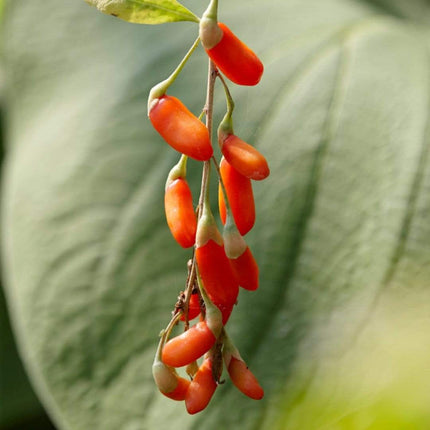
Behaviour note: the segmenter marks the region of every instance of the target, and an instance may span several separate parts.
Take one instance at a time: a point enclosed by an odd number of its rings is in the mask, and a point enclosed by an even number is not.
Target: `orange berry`
[[[253,399],[257,400],[261,399],[264,395],[264,391],[260,385],[255,377],[243,361],[238,359],[233,356],[228,366],[228,372],[231,379],[234,385],[244,394]],[[187,394],[186,400],[188,396]]]
[[[217,384],[213,377],[212,366],[212,359],[206,357],[190,384],[185,397],[185,402],[186,408],[189,414],[194,414],[203,410],[208,404],[216,390]]]
[[[196,231],[197,227],[197,220],[193,204],[191,191],[186,180],[178,177],[166,186],[164,204],[165,202],[165,212],[168,225],[172,234],[175,239],[183,248],[187,248],[193,246],[195,242]]]
[[[265,158],[259,151],[233,134],[228,134],[220,143],[222,152],[226,160],[241,174],[248,178],[255,180],[261,180],[266,178],[270,173],[269,167]]]
[[[220,310],[222,314],[222,321],[225,325],[236,302],[238,294],[238,284],[229,260],[226,255],[223,246],[210,239],[207,243],[202,246],[196,248],[195,254],[198,268],[206,292],[211,300]]]
[[[219,42],[214,46],[206,50],[208,55],[224,75],[233,82],[240,85],[252,86],[257,84],[260,80],[263,73],[264,67],[262,63],[253,51],[236,36],[233,33],[224,23],[217,23],[222,32],[222,36]],[[202,40],[204,46],[206,41]]]
[[[190,380],[180,377],[178,377],[178,384],[176,388],[172,391],[168,393],[166,393],[160,390],[160,392],[169,398],[175,400],[180,401],[185,400],[186,394],[190,384]]]
[[[185,366],[196,360],[208,351],[214,344],[216,340],[216,337],[205,322],[207,321],[201,321],[183,333],[169,340],[164,346],[162,353],[162,361],[167,365],[173,367],[180,367]]]
[[[239,284],[244,289],[253,291],[257,289],[259,285],[259,269],[257,264],[248,246],[245,251],[242,255],[235,259],[230,259],[231,264]]]
[[[149,113],[149,117],[154,127],[169,145],[181,153],[200,161],[205,161],[210,159],[213,154],[213,151],[207,127],[195,116],[191,113],[181,101],[173,96],[164,95],[153,101],[150,107]]]
[[[190,381],[179,376],[174,369],[168,366],[159,359],[158,352],[153,364],[152,369],[153,376],[156,384],[161,393],[170,398],[174,400],[184,400],[187,391],[190,383]]]
[[[220,173],[226,192],[232,213],[237,227],[241,235],[244,235],[250,231],[255,222],[255,207],[253,194],[251,180],[238,172],[225,158],[222,158],[220,165]],[[224,225],[226,221],[226,207],[224,199],[224,194],[220,183],[218,196],[220,216]]]

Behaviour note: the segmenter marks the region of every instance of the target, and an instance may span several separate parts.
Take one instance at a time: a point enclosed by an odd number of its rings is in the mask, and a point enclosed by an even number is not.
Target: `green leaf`
[[[91,13],[80,0],[63,5],[56,0],[8,3],[6,36],[8,151],[3,174],[2,229],[3,263],[7,295],[23,359],[39,395],[59,429],[178,429],[311,430],[315,429],[394,430],[429,428],[429,363],[430,201],[429,118],[430,94],[429,31],[408,13],[384,9],[382,1],[321,0],[237,0],[220,4],[224,21],[262,57],[266,71],[258,87],[242,88],[230,85],[235,101],[235,132],[265,153],[272,171],[269,179],[254,184],[258,223],[246,237],[260,266],[261,286],[256,292],[242,291],[227,329],[265,390],[265,398],[257,403],[245,397],[227,380],[203,414],[187,416],[183,403],[173,402],[160,395],[152,382],[151,365],[160,331],[167,323],[178,292],[183,288],[189,252],[178,248],[167,229],[163,211],[164,181],[178,157],[159,137],[146,119],[146,98],[151,87],[169,75],[195,39],[197,30],[132,26]],[[207,58],[200,48],[169,91],[198,114],[204,105]],[[189,164],[189,180],[196,194],[201,173],[199,163]],[[221,118],[226,106],[221,87],[217,86],[216,118]],[[202,7],[200,0],[190,0],[189,6]],[[33,31],[35,20],[45,24]],[[409,1],[411,10],[422,1]]]
[[[131,23],[150,24],[159,24],[169,22],[188,21],[199,22],[199,18],[182,5],[177,0],[153,0],[149,1],[145,0],[84,0],[89,4],[94,6],[102,12],[122,19]]]

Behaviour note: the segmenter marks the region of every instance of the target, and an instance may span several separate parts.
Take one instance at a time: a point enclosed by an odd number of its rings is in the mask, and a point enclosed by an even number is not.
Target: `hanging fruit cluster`
[[[174,400],[184,400],[188,412],[193,415],[206,407],[220,382],[224,364],[233,383],[241,392],[253,399],[261,399],[265,393],[226,333],[225,326],[237,301],[240,287],[251,291],[257,289],[259,284],[259,268],[243,237],[253,228],[255,220],[255,207],[251,180],[261,180],[269,176],[269,168],[264,155],[234,134],[232,117],[234,104],[223,75],[238,85],[255,85],[260,81],[264,66],[255,54],[223,24],[217,21],[217,0],[212,0],[200,21],[199,37],[172,75],[151,90],[148,102],[148,116],[155,129],[171,147],[182,154],[179,161],[169,172],[165,189],[165,210],[167,223],[174,238],[183,248],[193,248],[193,254],[188,264],[188,273],[185,291],[181,293],[168,326],[163,330],[153,365],[153,376],[161,393]],[[180,100],[166,93],[200,42],[210,58],[210,70],[206,105],[201,116],[206,115],[206,124],[190,112]],[[218,141],[222,157],[219,165],[215,158],[211,138],[212,124],[213,91],[216,78],[221,81],[226,95],[227,111],[218,128]],[[192,194],[186,178],[188,156],[203,163],[201,190],[198,206],[194,207]],[[219,231],[209,203],[209,187],[211,162],[216,168],[219,180],[219,212],[223,227],[223,234]],[[182,321],[186,330],[180,335],[170,338],[173,327]],[[189,378],[182,377],[175,370],[185,366]],[[197,317],[199,321],[190,326],[190,322]]]

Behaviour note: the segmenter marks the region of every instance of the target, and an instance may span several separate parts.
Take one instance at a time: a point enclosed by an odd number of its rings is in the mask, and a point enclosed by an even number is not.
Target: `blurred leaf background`
[[[34,393],[24,369],[16,347],[10,324],[8,312],[2,287],[0,289],[0,426],[1,430],[36,429],[54,429],[40,402]],[[5,96],[6,86],[4,70],[4,63],[0,71],[0,158],[2,166],[5,149],[4,122],[5,124]],[[1,42],[3,42],[3,17],[5,2],[0,0],[0,16],[2,33]]]
[[[267,70],[257,88],[231,88],[236,101],[235,132],[265,152],[272,170],[269,180],[255,184],[258,221],[247,239],[261,267],[261,288],[254,293],[243,292],[228,328],[246,360],[265,388],[265,399],[257,403],[243,397],[229,382],[219,388],[208,410],[195,417],[187,416],[182,405],[161,397],[153,385],[150,369],[159,330],[165,325],[177,293],[183,286],[187,253],[177,248],[165,225],[162,202],[165,176],[178,157],[152,130],[146,118],[146,99],[149,89],[173,69],[195,37],[198,28],[192,23],[165,24],[157,27],[133,25],[103,14],[79,0],[15,0],[7,2],[2,27],[1,122],[5,156],[2,180],[2,270],[8,311],[1,295],[0,430],[52,428],[26,378],[14,345],[14,338],[37,395],[59,430],[116,429],[135,430],[161,428],[254,429],[425,430],[430,428],[430,296],[430,202],[429,135],[430,78],[429,45],[430,2],[423,0],[238,0],[220,3],[221,18],[260,54]],[[171,91],[197,113],[204,103],[206,58],[200,49]],[[206,7],[205,1],[190,0],[183,3],[198,15]],[[197,193],[199,172],[197,163],[191,163],[189,179]],[[219,118],[225,108],[221,91],[216,106]],[[10,312],[14,336],[6,315]]]

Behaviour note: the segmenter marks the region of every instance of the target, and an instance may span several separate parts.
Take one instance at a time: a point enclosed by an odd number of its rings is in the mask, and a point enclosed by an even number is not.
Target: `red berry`
[[[162,361],[167,365],[173,367],[180,367],[185,366],[196,360],[208,351],[214,344],[216,340],[216,337],[207,325],[205,321],[201,321],[180,335],[173,338],[166,343],[162,351]]]
[[[222,314],[222,321],[225,325],[236,302],[238,294],[238,284],[229,260],[226,255],[223,246],[210,239],[207,243],[202,246],[196,248],[195,254],[198,268],[206,292],[211,300],[220,310]]]
[[[156,356],[152,367],[152,371],[155,382],[161,393],[170,398],[174,400],[184,400],[187,391],[190,383],[190,381],[179,376],[174,369],[166,365]]]
[[[266,159],[259,151],[233,134],[228,134],[220,143],[222,152],[226,160],[240,173],[248,178],[255,180],[261,180],[266,178],[270,172]]]
[[[168,393],[167,393],[160,391],[163,394],[167,397],[174,400],[180,401],[185,400],[188,389],[190,384],[190,380],[180,377],[178,377],[178,384],[176,388],[172,391]]]
[[[244,235],[250,231],[255,222],[255,207],[253,194],[251,180],[241,174],[229,164],[225,158],[222,158],[220,165],[220,174],[223,182],[234,219],[237,227],[241,235]],[[225,224],[226,220],[226,207],[224,199],[224,194],[220,183],[219,188],[219,209],[222,222]]]
[[[191,383],[186,393],[185,400],[186,407],[189,414],[194,414],[199,412],[207,406],[213,395],[216,389],[217,385],[216,381],[214,379],[212,369],[212,358],[206,358],[203,362]]]
[[[195,116],[191,113],[181,101],[173,96],[164,95],[156,100],[150,105],[149,117],[154,127],[171,147],[176,150],[190,157],[200,161],[205,161],[210,159],[213,154],[213,151],[207,127]]]
[[[222,37],[216,45],[205,50],[208,55],[224,75],[233,82],[237,84],[251,86],[255,85],[260,81],[264,68],[262,63],[253,51],[236,36],[231,31],[224,23],[218,23],[218,27],[222,30]],[[204,39],[202,44],[205,45]]]
[[[191,191],[186,180],[179,177],[168,184],[165,191],[165,212],[168,225],[172,234],[175,239],[183,248],[187,248],[193,246],[195,242],[196,231],[197,227],[197,220],[193,204]]]
[[[259,285],[259,269],[257,264],[248,246],[245,251],[242,255],[235,259],[230,259],[230,261],[234,271],[239,284],[241,287],[247,290],[256,290]]]
[[[243,361],[236,358],[232,357],[230,362],[228,366],[228,372],[231,379],[234,385],[243,393],[249,397],[253,399],[257,400],[261,399],[264,395],[264,391],[260,385],[255,377]],[[188,397],[188,393],[186,397]]]

